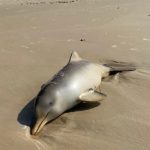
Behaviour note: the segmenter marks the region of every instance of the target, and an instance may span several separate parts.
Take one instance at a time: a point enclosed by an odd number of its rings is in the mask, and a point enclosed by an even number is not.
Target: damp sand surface
[[[82,149],[91,150],[150,150],[150,58],[150,5],[149,0],[90,0],[40,0],[0,0],[0,124],[0,149],[7,150],[14,150],[18,149],[25,150],[84,150]],[[94,62],[98,62],[106,60],[114,60],[134,63],[137,67],[136,71],[119,75],[108,81],[103,82],[101,87],[103,92],[107,94],[107,98],[99,105],[95,104],[82,104],[76,108],[64,114],[56,120],[45,126],[45,127],[38,137],[30,137],[28,124],[30,126],[32,115],[32,100],[39,90],[42,84],[52,77],[59,69],[67,63],[71,51],[77,51],[82,57]]]

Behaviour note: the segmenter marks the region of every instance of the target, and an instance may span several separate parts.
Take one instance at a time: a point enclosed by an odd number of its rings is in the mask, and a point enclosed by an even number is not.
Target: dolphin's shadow
[[[23,109],[19,112],[17,119],[17,121],[21,124],[31,127],[32,127],[32,126],[35,122],[34,106],[34,102],[35,98],[33,98],[30,102],[25,105]]]
[[[71,112],[82,111],[91,109],[96,107],[100,105],[101,103],[97,101],[89,102],[83,101],[81,102],[77,105],[66,112]]]
[[[30,102],[25,105],[23,109],[19,112],[17,119],[17,120],[19,123],[27,126],[32,127],[32,126],[35,122],[34,106],[34,102],[35,98],[33,98]],[[100,105],[100,102],[96,102],[97,101],[93,102],[82,102],[78,104],[78,105],[67,111],[67,113],[71,112],[82,111],[94,108]]]

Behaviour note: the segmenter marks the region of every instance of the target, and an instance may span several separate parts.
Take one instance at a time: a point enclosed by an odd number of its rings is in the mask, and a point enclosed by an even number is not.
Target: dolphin
[[[41,130],[44,126],[47,123],[53,120],[82,101],[98,101],[103,100],[106,96],[105,94],[101,93],[98,89],[100,85],[103,78],[108,77],[111,73],[115,73],[125,71],[132,71],[136,68],[130,65],[129,66],[123,63],[119,63],[115,62],[111,64],[97,64],[83,59],[79,56],[77,52],[72,52],[68,62],[66,66],[65,66],[45,84],[41,85],[41,89],[36,97],[34,108],[36,119],[35,123],[31,129],[31,135],[37,135]]]

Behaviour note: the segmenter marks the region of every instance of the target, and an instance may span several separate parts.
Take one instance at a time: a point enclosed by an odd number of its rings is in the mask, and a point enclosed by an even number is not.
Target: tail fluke
[[[136,69],[136,68],[133,64],[125,62],[111,61],[111,62],[104,64],[103,65],[110,68],[110,70],[109,75],[113,75],[120,72],[131,71],[137,70]]]

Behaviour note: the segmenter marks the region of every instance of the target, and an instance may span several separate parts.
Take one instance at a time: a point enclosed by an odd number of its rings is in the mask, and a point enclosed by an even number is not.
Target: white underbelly
[[[89,66],[74,76],[74,77],[71,83],[70,87],[73,91],[77,91],[78,95],[80,92],[80,94],[91,88],[94,89],[98,87],[100,85],[102,76],[101,73],[100,68],[96,66],[92,65],[94,66]]]

